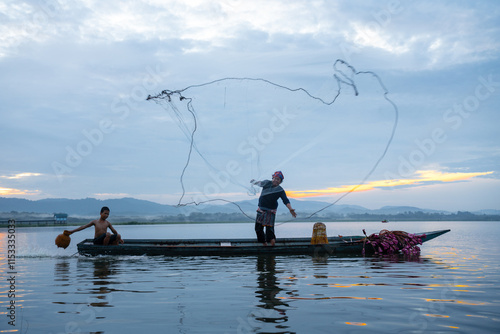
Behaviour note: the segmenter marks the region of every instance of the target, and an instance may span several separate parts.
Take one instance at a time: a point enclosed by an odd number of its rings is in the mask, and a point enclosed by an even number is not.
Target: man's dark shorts
[[[106,233],[104,233],[99,236],[93,239],[93,244],[96,245],[103,245],[103,242],[106,236]],[[117,235],[116,234],[112,234],[109,241],[109,244],[111,244],[116,241],[117,237]]]

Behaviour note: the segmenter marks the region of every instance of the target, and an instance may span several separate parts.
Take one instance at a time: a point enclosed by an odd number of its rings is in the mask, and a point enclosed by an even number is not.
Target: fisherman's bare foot
[[[272,239],[270,242],[271,247],[272,246],[275,246],[275,239]]]
[[[267,243],[265,242],[264,241],[263,246],[267,246]]]

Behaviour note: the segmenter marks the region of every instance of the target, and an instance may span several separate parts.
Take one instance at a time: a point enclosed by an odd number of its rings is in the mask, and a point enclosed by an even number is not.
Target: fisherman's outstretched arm
[[[287,203],[286,205],[290,212],[295,219],[296,215],[295,209],[293,209],[290,203]]]
[[[70,232],[69,230],[70,234],[80,231],[89,227],[95,224],[94,223],[93,221],[85,225],[83,225],[71,231]]]

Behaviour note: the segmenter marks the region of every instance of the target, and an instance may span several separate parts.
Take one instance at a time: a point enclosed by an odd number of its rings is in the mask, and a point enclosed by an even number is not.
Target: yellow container
[[[313,232],[311,242],[311,244],[328,244],[328,240],[326,231],[326,227],[324,223],[319,222],[314,224],[313,228]]]

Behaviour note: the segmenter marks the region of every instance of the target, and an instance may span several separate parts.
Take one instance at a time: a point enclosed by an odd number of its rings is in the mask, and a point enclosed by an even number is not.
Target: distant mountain
[[[19,212],[52,213],[63,212],[70,215],[81,216],[98,216],[100,212],[101,207],[106,206],[110,207],[112,213],[118,215],[168,215],[180,213],[183,211],[170,206],[164,205],[148,201],[129,198],[103,200],[99,200],[94,198],[76,199],[45,199],[34,201],[16,198],[0,198],[0,212],[8,212],[15,211]]]
[[[407,212],[416,212],[421,211],[427,213],[449,213],[449,212],[442,210],[438,210],[422,209],[417,207],[407,206],[385,206],[381,208],[376,210],[371,210],[370,214],[371,213],[378,214],[401,214]]]
[[[0,212],[10,212],[15,211],[20,212],[52,214],[62,212],[71,216],[94,217],[99,215],[100,207],[105,206],[110,207],[112,216],[138,216],[142,217],[186,215],[194,212],[209,213],[239,213],[240,209],[247,213],[252,213],[256,210],[258,199],[219,204],[210,203],[180,207],[165,205],[149,201],[130,198],[126,198],[103,200],[93,198],[77,199],[45,199],[33,201],[25,199],[0,197]],[[300,214],[309,214],[321,210],[318,216],[334,213],[339,215],[358,214],[398,214],[408,212],[441,213],[450,213],[445,211],[431,210],[408,206],[385,206],[379,209],[372,210],[356,205],[330,205],[331,203],[321,201],[293,200],[293,206]],[[493,215],[500,215],[500,210],[483,210],[472,213],[482,215],[486,214]],[[281,204],[277,213],[287,213],[287,208]]]
[[[486,209],[484,210],[475,211],[472,213],[479,215],[500,215],[500,210]]]

